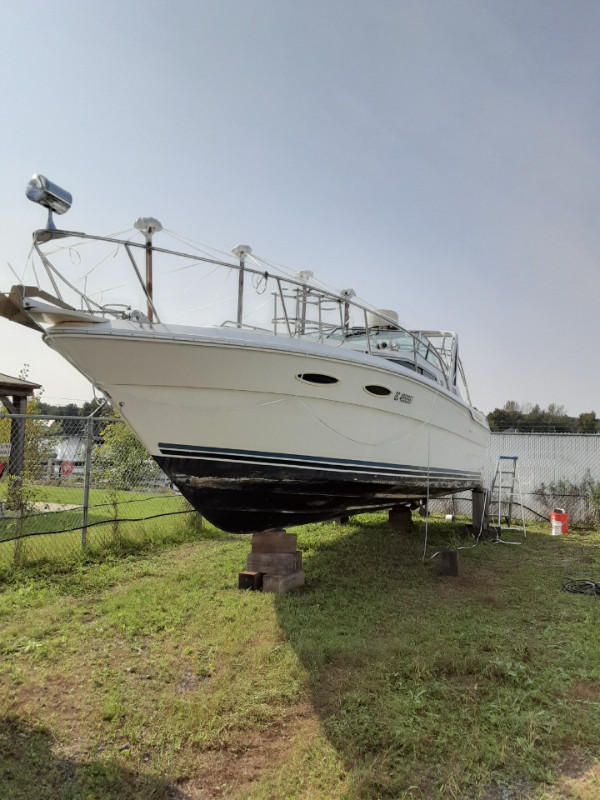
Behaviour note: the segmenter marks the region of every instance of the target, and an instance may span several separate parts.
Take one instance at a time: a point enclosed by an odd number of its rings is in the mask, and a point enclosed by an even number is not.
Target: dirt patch
[[[589,680],[576,680],[569,688],[569,697],[574,700],[593,702],[598,702],[600,698],[600,688],[597,682]]]
[[[89,741],[84,741],[89,712],[89,708],[82,699],[86,695],[82,688],[82,683],[88,684],[86,680],[79,682],[75,679],[64,675],[54,674],[46,677],[43,682],[31,681],[15,690],[6,707],[8,714],[20,719],[26,719],[52,729],[57,737],[64,742],[68,739],[68,747],[62,747],[63,754],[72,757],[80,757],[89,745]]]
[[[49,675],[43,683],[31,682],[19,688],[14,697],[13,701],[9,703],[9,712],[21,717],[30,717],[35,716],[35,712],[41,708],[47,709],[51,712],[70,716],[75,712],[83,712],[77,701],[77,692],[81,688],[76,681],[63,675]]]
[[[580,778],[587,769],[591,767],[593,760],[574,749],[567,751],[560,765],[561,775],[561,780]]]
[[[600,775],[600,764],[596,763],[590,757],[575,750],[571,750],[566,755],[561,765],[561,776],[557,787],[550,796],[555,800],[597,800],[599,795]]]
[[[297,753],[299,740],[310,740],[319,726],[317,716],[307,703],[293,709],[287,721],[278,726],[261,731],[245,731],[236,736],[236,741],[226,748],[202,753],[198,757],[194,776],[178,781],[174,786],[182,800],[209,800],[231,796],[244,796],[244,788],[268,772],[276,771],[288,762]]]
[[[39,513],[52,513],[62,511],[69,511],[77,508],[81,508],[81,506],[70,504],[62,504],[46,502],[37,502],[33,503],[33,510]]]
[[[450,598],[471,597],[476,596],[480,603],[501,608],[504,604],[503,593],[507,584],[507,573],[501,570],[477,569],[470,566],[468,572],[464,570],[459,577],[443,577],[435,588],[439,596]],[[437,572],[441,574],[441,566],[437,566]]]

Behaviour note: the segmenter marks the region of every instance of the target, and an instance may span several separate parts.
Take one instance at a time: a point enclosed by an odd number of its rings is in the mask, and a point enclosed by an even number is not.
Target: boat
[[[455,333],[443,330],[414,330],[401,324],[395,311],[375,308],[360,300],[352,289],[335,290],[322,283],[309,271],[294,272],[255,256],[250,246],[240,245],[227,257],[190,242],[174,247],[157,246],[156,238],[168,235],[155,218],[139,218],[131,235],[99,236],[57,229],[51,212],[65,213],[71,195],[37,174],[29,184],[28,195],[49,208],[48,226],[34,232],[31,259],[35,283],[15,285],[0,296],[0,315],[39,331],[45,342],[91,381],[111,402],[191,505],[215,526],[237,534],[347,517],[360,513],[423,504],[434,498],[481,487],[489,430],[484,414],[471,405]],[[183,274],[201,288],[173,298],[172,279]],[[155,291],[161,285],[166,307],[172,303],[177,325],[162,321],[163,309]],[[125,264],[134,278],[134,303],[122,296]],[[107,265],[121,288],[104,290],[98,275]],[[197,306],[195,324],[182,324],[181,300]]]

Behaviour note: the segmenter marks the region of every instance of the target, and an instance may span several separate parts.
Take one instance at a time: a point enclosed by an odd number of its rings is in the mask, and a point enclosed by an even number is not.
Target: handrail
[[[287,336],[291,338],[315,334],[322,343],[327,331],[336,326],[328,324],[322,313],[338,307],[343,344],[349,330],[350,308],[358,310],[363,318],[367,353],[372,354],[374,331],[386,330],[380,326],[369,326],[368,312],[376,312],[379,320],[389,324],[391,330],[401,331],[412,338],[414,367],[425,368],[425,364],[439,371],[448,389],[455,389],[457,373],[461,375],[454,335],[444,331],[413,331],[399,324],[396,319],[348,294],[348,290],[337,292],[312,285],[302,280],[249,266],[242,257],[239,262],[221,260],[202,255],[156,246],[153,242],[151,249],[155,253],[238,271],[239,275],[237,291],[237,327],[244,327],[244,275],[258,276],[266,282],[274,280],[274,316],[272,322],[274,333],[278,336],[277,323],[281,318],[278,307],[280,303]],[[34,246],[59,297],[60,293],[54,281],[58,277],[85,302],[90,311],[109,313],[71,283],[50,262],[48,257],[40,248],[39,244],[73,237],[79,239],[113,244],[125,250],[157,322],[159,317],[135,260],[133,253],[135,247],[146,253],[147,244],[111,237],[57,230],[39,230],[34,235]],[[444,338],[440,349],[430,341],[428,334],[435,336],[451,335],[454,340],[448,353]],[[316,319],[310,319],[307,315],[309,307],[316,308]],[[334,305],[329,310],[323,307],[327,301]],[[288,303],[294,303],[294,309],[288,309]]]

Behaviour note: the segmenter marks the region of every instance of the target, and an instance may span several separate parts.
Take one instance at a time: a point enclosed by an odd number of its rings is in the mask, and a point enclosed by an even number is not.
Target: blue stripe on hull
[[[435,467],[405,465],[344,459],[333,459],[303,455],[241,450],[224,448],[215,448],[165,443],[158,444],[162,456],[213,461],[228,461],[234,463],[245,463],[249,465],[274,465],[303,469],[307,468],[331,471],[350,472],[366,475],[382,475],[415,478],[445,478],[459,480],[479,480],[480,474],[476,472]]]

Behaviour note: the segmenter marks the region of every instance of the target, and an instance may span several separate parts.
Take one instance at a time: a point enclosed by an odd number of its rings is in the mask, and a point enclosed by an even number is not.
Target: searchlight
[[[26,190],[26,195],[28,199],[39,204],[48,209],[48,219],[46,228],[49,230],[57,230],[52,216],[53,212],[60,215],[69,210],[72,204],[72,195],[64,189],[50,181],[45,176],[38,174],[34,174],[28,184]]]

